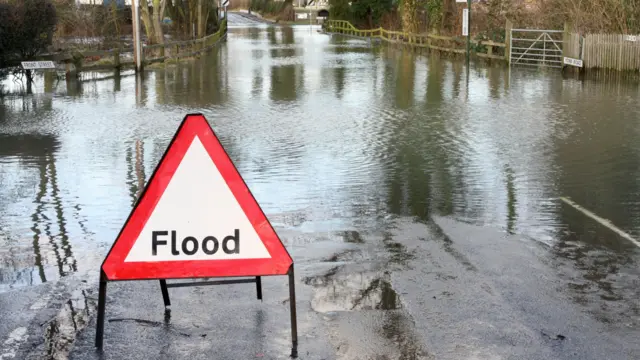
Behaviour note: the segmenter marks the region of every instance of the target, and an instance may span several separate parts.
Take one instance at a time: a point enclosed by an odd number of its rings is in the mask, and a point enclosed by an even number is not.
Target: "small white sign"
[[[564,64],[565,64],[582,68],[583,66],[583,62],[582,60],[565,57],[564,58]]]
[[[469,13],[468,9],[463,9],[462,29],[462,36],[468,36],[469,34]]]
[[[222,6],[224,7],[228,7],[229,3],[229,0],[223,0],[223,2]]]
[[[299,13],[298,15],[297,13],[297,18],[300,19],[306,19],[308,18],[308,14],[306,13]]]
[[[55,65],[53,61],[29,61],[25,62],[21,62],[23,69],[33,70],[36,69],[55,69]]]
[[[467,3],[467,0],[456,0],[456,3]]]
[[[640,40],[640,38],[639,36],[631,35],[625,35],[624,38],[625,41],[636,42]]]

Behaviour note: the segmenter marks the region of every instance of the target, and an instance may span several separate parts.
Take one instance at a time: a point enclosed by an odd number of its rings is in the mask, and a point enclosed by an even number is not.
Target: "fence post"
[[[563,40],[563,52],[562,50],[563,57],[572,57],[572,54],[569,53],[570,45],[569,46],[570,32],[570,24],[566,21],[564,25]]]
[[[505,59],[510,66],[511,62],[511,53],[512,35],[512,31],[513,25],[511,21],[507,19],[505,26]]]
[[[120,68],[120,49],[118,48],[117,47],[114,51],[113,55],[114,57],[114,67],[116,68]]]
[[[140,58],[140,69],[141,71],[144,66],[145,60],[145,46],[141,45]]]

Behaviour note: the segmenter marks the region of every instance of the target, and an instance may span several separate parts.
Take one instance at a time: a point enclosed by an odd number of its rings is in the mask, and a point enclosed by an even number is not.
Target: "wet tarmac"
[[[621,82],[578,82],[555,73],[477,66],[467,75],[462,64],[317,33],[318,27],[268,25],[245,15],[231,14],[228,40],[202,59],[146,72],[144,80],[125,72],[118,76],[102,73],[84,74],[81,83],[58,83],[49,78],[39,79],[35,95],[0,98],[0,359],[286,359],[290,353],[289,297],[286,277],[263,278],[263,301],[257,301],[254,284],[169,289],[173,306],[165,312],[158,281],[109,283],[103,354],[94,349],[98,267],[182,117],[188,112],[201,111],[207,116],[295,261],[301,359],[585,359],[640,359],[640,250],[629,240],[559,198],[568,197],[636,240],[640,235],[640,193],[634,173],[640,152],[638,86]]]

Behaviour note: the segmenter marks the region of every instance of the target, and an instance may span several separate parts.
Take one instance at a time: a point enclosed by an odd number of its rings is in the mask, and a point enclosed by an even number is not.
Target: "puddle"
[[[350,261],[354,260],[354,257],[357,252],[358,251],[354,249],[350,249],[342,252],[336,253],[325,259],[324,262],[339,262]]]
[[[385,313],[381,330],[383,336],[396,346],[399,353],[395,359],[400,360],[414,360],[418,359],[431,360],[435,360],[434,356],[430,354],[424,349],[412,330],[414,328],[412,320],[402,313],[393,311]]]
[[[393,241],[392,234],[386,233],[384,237],[383,242],[385,248],[388,252],[390,256],[389,262],[401,265],[406,265],[408,261],[415,258],[415,256],[407,250],[406,246],[397,242]]]
[[[343,238],[345,242],[350,243],[354,243],[361,244],[365,242],[363,238],[359,232],[355,231],[344,231],[339,234],[343,237]]]
[[[0,347],[0,360],[14,359],[16,355],[18,349],[26,340],[28,335],[26,327],[20,327],[13,330],[8,336],[4,343]]]
[[[77,335],[81,331],[88,325],[91,315],[96,308],[96,301],[90,297],[88,290],[76,290],[63,306],[57,316],[47,323],[43,324],[44,328],[45,346],[48,359],[59,360],[63,360],[67,359]]]
[[[325,274],[319,276],[304,278],[305,284],[314,286],[314,293],[311,302],[312,308],[316,311],[323,313],[338,311],[371,310],[389,310],[401,308],[400,298],[390,284],[390,277],[388,273],[373,272],[341,273],[341,267],[334,267]]]

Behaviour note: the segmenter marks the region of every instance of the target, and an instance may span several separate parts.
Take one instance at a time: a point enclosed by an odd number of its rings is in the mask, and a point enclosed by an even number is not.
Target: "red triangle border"
[[[126,280],[175,279],[187,278],[286,275],[294,261],[268,220],[206,119],[202,114],[190,114],[185,117],[128,218],[102,265],[102,270],[109,281]],[[123,262],[150,217],[192,142],[197,135],[212,159],[212,160],[264,244],[271,257],[267,259],[204,260],[145,262]]]

